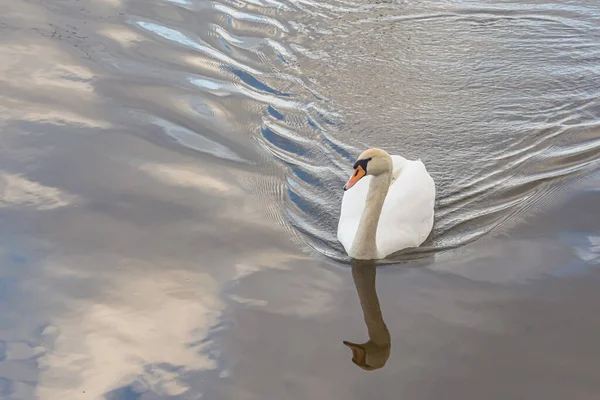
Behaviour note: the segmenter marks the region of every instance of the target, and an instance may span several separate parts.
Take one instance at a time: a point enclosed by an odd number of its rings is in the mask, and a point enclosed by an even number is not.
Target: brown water
[[[205,1],[195,0],[3,0],[0,9],[0,399],[207,399],[211,400],[290,399],[600,399],[600,320],[595,313],[600,300],[600,174],[600,4],[596,1],[470,1],[376,2],[288,0]],[[378,265],[350,265],[335,236],[343,183],[357,154],[370,145],[424,161],[438,186],[435,232],[422,249],[398,254]]]

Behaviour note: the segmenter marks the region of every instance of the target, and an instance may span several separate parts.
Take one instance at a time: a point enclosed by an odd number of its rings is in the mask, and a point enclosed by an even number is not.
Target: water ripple
[[[454,110],[439,109],[443,97],[432,98],[430,103],[422,102],[425,117],[428,107],[438,113],[437,124],[467,130],[458,141],[444,148],[442,137],[428,138],[421,133],[409,138],[396,128],[385,129],[384,120],[393,119],[399,124],[411,121],[410,108],[396,116],[382,114],[396,99],[381,104],[378,110],[368,115],[360,111],[361,100],[348,96],[348,92],[373,96],[367,102],[378,104],[371,87],[360,85],[359,81],[376,82],[373,78],[348,68],[317,80],[327,86],[328,96],[344,101],[349,106],[336,112],[352,117],[356,112],[372,122],[373,135],[361,136],[361,128],[345,124],[345,130],[306,107],[308,131],[296,132],[304,137],[312,131],[319,132],[318,137],[308,136],[319,144],[311,151],[296,146],[267,138],[266,145],[278,148],[279,159],[290,166],[286,212],[290,223],[313,248],[333,258],[345,259],[335,237],[343,180],[354,157],[366,146],[383,146],[396,140],[409,141],[412,154],[425,160],[438,184],[437,216],[433,235],[422,248],[393,257],[390,262],[408,259],[463,245],[502,228],[507,221],[525,218],[540,200],[556,194],[556,187],[598,168],[598,89],[599,70],[589,66],[596,44],[588,41],[598,35],[597,26],[591,36],[589,18],[582,18],[581,10],[573,8],[526,8],[502,9],[458,8],[445,12],[357,18],[351,24],[375,23],[379,29],[347,32],[358,41],[345,43],[341,34],[321,33],[323,43],[334,37],[335,51],[317,59],[325,69],[328,63],[348,61],[348,66],[365,64],[365,73],[370,64],[387,65],[398,56],[361,59],[355,49],[371,39],[386,41],[378,31],[392,30],[396,21],[410,22],[407,45],[424,46],[437,42],[433,37],[446,32],[432,33],[421,29],[435,19],[453,18],[458,23],[505,21],[519,24],[521,32],[514,33],[500,25],[487,32],[484,41],[507,53],[499,60],[493,52],[485,65],[485,53],[462,53],[458,64],[442,63],[440,72],[449,78],[458,77],[457,84],[439,88],[456,96],[468,96],[473,89],[478,93],[464,104],[448,103]],[[299,4],[328,11],[328,16],[338,13],[343,31],[350,15],[365,12],[360,7],[340,8],[303,1]],[[474,158],[474,162],[462,171],[459,163],[448,167],[443,163],[453,159],[446,156],[434,159],[435,152],[443,149],[459,154]],[[434,91],[431,80],[416,79],[424,88],[414,87],[415,92],[402,93],[416,102],[418,90]],[[411,64],[394,64],[395,69],[383,68],[391,76],[411,73]],[[445,53],[432,53],[425,47],[420,51],[430,67]],[[540,47],[555,46],[556,52],[546,52],[545,57],[530,57],[526,52],[539,53]],[[337,80],[341,89],[344,82],[366,90],[347,88],[345,94],[325,79]],[[454,46],[482,40],[460,35]],[[306,171],[308,164],[321,167],[319,178]],[[476,74],[467,78],[467,84],[461,84],[464,68]],[[536,85],[523,84],[534,70]],[[474,100],[488,104],[475,114],[471,111],[478,108]],[[395,83],[399,89],[414,88],[411,84]],[[484,136],[476,134],[478,125],[485,126]],[[495,132],[499,126],[506,133],[502,136]],[[350,53],[342,57],[341,49],[350,49]],[[435,126],[428,124],[430,131],[439,131]],[[545,86],[552,89],[544,94]],[[287,140],[293,139],[288,131]],[[429,38],[427,42],[418,35]]]
[[[178,86],[190,94],[206,98],[206,105],[188,109],[184,115],[197,122],[181,128],[157,116],[150,119],[179,145],[234,162],[243,160],[247,140],[262,151],[265,169],[239,183],[253,195],[272,199],[265,203],[266,214],[285,226],[293,237],[314,250],[338,260],[347,259],[335,237],[343,184],[355,157],[366,147],[375,146],[425,161],[439,188],[434,232],[422,248],[403,252],[385,262],[396,262],[462,246],[523,218],[557,192],[556,187],[598,168],[600,106],[598,102],[600,74],[596,62],[600,57],[598,26],[590,23],[600,10],[570,6],[505,3],[500,7],[435,3],[412,7],[408,13],[405,5],[382,2],[327,1],[239,0],[208,2],[177,1],[172,6],[203,13],[208,29],[202,33],[182,26],[173,18],[167,27],[146,17],[130,22],[150,35],[157,46],[161,40],[181,46],[182,53],[169,48],[172,57],[168,60],[157,50],[140,53],[151,65],[159,66],[152,79]],[[219,123],[219,137],[209,138],[197,129]],[[231,116],[231,133],[225,133],[223,116]]]

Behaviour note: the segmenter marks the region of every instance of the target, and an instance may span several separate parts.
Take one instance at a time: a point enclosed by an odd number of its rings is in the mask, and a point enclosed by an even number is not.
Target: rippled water
[[[335,140],[334,152],[339,160],[356,154],[347,144],[360,148],[377,145],[408,157],[423,159],[437,183],[439,195],[434,236],[427,248],[437,250],[456,247],[481,237],[529,214],[538,200],[549,201],[565,178],[571,182],[597,168],[599,126],[599,70],[596,65],[600,55],[597,5],[532,4],[502,2],[461,4],[432,2],[418,8],[397,4],[354,5],[349,9],[329,15],[336,21],[318,46],[327,54],[317,60],[317,85],[332,101],[327,107],[343,117],[343,123],[332,127],[320,124]],[[299,226],[313,233],[313,238],[328,240],[326,248],[334,248],[335,219],[322,221],[320,214],[335,214],[340,192],[321,189],[310,183],[290,196],[301,211]],[[333,193],[313,206],[325,208],[317,214],[302,202],[313,192]],[[303,180],[297,173],[294,181]]]
[[[6,399],[341,399],[392,398],[415,399],[598,398],[598,325],[593,306],[598,303],[600,223],[597,216],[600,136],[600,4],[595,1],[468,1],[376,2],[284,0],[208,1],[192,0],[0,0],[0,394]],[[436,182],[438,194],[434,232],[421,249],[402,252],[380,263],[388,267],[352,266],[335,237],[343,184],[358,153],[375,145],[412,159],[421,158]],[[367,359],[354,358],[341,341],[355,342],[369,335]]]

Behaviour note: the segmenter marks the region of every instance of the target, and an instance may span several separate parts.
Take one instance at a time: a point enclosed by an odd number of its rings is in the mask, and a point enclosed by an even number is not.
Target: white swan
[[[431,232],[434,220],[435,183],[420,160],[412,161],[396,155],[391,156],[383,150],[371,147],[360,155],[353,167],[354,172],[344,187],[345,192],[343,197],[337,235],[349,256],[355,259],[364,260],[380,259],[402,249],[420,246]]]

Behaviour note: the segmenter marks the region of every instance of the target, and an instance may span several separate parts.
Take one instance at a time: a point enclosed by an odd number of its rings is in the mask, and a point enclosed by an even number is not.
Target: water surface
[[[255,0],[245,1],[152,0],[54,1],[0,1],[0,325],[0,396],[9,399],[338,399],[393,398],[414,399],[599,398],[600,324],[594,313],[599,296],[598,154],[600,143],[600,6],[594,1],[465,1],[388,2]],[[425,162],[439,189],[434,233],[421,249],[398,253],[378,266],[352,267],[335,237],[342,188],[355,156],[371,145]],[[371,338],[367,356],[352,353],[342,342],[362,344]]]

